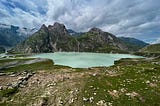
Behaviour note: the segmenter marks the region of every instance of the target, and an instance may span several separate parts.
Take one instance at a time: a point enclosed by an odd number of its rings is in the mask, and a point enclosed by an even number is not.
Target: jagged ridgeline
[[[97,28],[93,28],[88,31],[89,32],[79,34],[78,36],[74,36],[70,34],[64,25],[56,22],[54,25],[49,25],[48,27],[44,25],[41,26],[40,30],[39,30],[31,36],[24,41],[19,44],[10,50],[9,52],[14,53],[44,53],[61,51],[68,52],[91,52],[114,53],[126,53],[126,52],[128,49],[126,45],[118,38],[112,34],[107,32],[105,32]]]

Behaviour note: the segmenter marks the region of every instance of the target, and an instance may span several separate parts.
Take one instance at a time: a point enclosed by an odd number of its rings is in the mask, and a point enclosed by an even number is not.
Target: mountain
[[[4,47],[0,47],[0,53],[5,53],[5,48]]]
[[[89,31],[79,36],[77,36],[77,40],[79,41],[79,51],[82,52],[84,51],[89,52],[98,52],[115,53],[119,52],[117,53],[125,53],[123,52],[127,50],[127,48],[124,43],[120,41],[117,37],[110,33],[102,31],[101,29],[95,28],[91,28]]]
[[[130,52],[131,50],[133,52],[138,51],[144,47],[148,45],[149,45],[149,44],[137,39],[128,37],[119,37],[120,40],[126,44]]]
[[[41,26],[40,30],[35,33],[27,39],[21,43],[16,46],[16,47],[11,50],[11,52],[15,52],[32,53],[42,53],[47,52],[64,51],[77,51],[77,42],[75,38],[69,35],[68,31],[67,30],[63,24],[56,23],[52,26],[53,25],[50,25],[47,27],[44,25]]]
[[[39,53],[50,52],[63,51],[70,52],[68,51],[83,52],[104,52],[111,53],[109,52],[118,53],[124,53],[127,49],[127,48],[124,43],[120,41],[117,37],[112,34],[103,31],[97,28],[93,28],[89,30],[89,31],[78,36],[74,36],[70,35],[70,34],[64,25],[56,22],[54,25],[49,25],[48,27],[44,25],[41,26],[40,30],[35,33],[27,39],[9,51],[9,52],[28,53]]]
[[[32,29],[22,28],[16,26],[3,24],[0,24],[0,39],[1,37],[0,42],[0,46],[6,47],[10,47],[14,46],[22,41],[31,35],[36,31],[37,31],[36,29]]]
[[[151,44],[153,45],[149,45],[141,49],[140,52],[149,53],[160,53],[160,44]]]

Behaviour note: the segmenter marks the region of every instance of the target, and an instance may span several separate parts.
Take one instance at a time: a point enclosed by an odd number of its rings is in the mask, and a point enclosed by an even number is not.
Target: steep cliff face
[[[29,53],[44,53],[60,51],[71,52],[75,51],[76,52],[104,52],[111,53],[109,52],[116,53],[124,53],[127,49],[127,47],[115,36],[114,35],[107,32],[105,32],[97,28],[93,28],[89,30],[89,31],[78,36],[71,36],[64,25],[56,22],[53,26],[51,25],[50,24],[47,28],[44,24],[40,29],[40,30],[35,33],[30,37],[9,51],[10,52]]]
[[[77,48],[76,41],[74,37],[70,36],[65,27],[63,24],[56,23],[52,26],[53,25],[50,25],[47,27],[44,25],[41,26],[40,30],[35,33],[30,37],[9,51],[10,52],[27,53],[45,53],[59,51],[77,51],[76,48]]]

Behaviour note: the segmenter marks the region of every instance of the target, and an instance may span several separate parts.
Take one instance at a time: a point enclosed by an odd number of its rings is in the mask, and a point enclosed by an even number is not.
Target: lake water
[[[45,58],[52,59],[56,65],[60,65],[69,66],[75,68],[84,68],[100,66],[109,66],[114,65],[114,61],[117,60],[118,60],[122,58],[141,58],[140,56],[136,56],[128,54],[112,54],[96,53],[86,53],[70,52],[56,52],[54,53],[46,53],[34,55],[33,57],[38,58]]]

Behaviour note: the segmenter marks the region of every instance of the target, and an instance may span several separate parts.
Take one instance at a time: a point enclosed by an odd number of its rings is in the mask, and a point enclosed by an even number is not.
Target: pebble
[[[89,99],[84,97],[83,96],[83,101],[87,102],[88,100],[89,102]]]
[[[0,86],[0,90],[3,90],[3,86]]]
[[[149,84],[150,83],[149,79],[147,82],[146,80],[146,84]]]
[[[89,99],[90,103],[92,103],[94,99],[94,97],[90,97]]]

